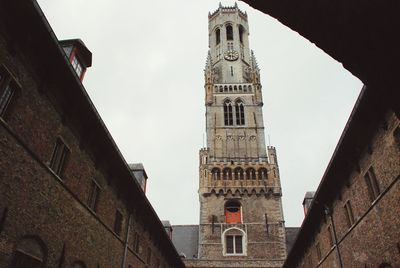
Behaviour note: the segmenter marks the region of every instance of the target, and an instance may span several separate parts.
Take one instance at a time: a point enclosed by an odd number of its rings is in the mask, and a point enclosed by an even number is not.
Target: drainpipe
[[[128,223],[126,234],[125,241],[123,257],[122,262],[121,268],[123,268],[125,267],[127,254],[128,248],[128,242],[129,238],[130,230],[132,216],[133,215],[129,214]]]
[[[337,242],[337,235],[335,226],[332,213],[330,209],[325,204],[324,206],[324,211],[327,216],[329,216],[331,223],[334,236],[334,246],[335,244],[337,254],[339,261],[340,268],[342,268],[344,267],[342,261],[341,255],[338,243]]]

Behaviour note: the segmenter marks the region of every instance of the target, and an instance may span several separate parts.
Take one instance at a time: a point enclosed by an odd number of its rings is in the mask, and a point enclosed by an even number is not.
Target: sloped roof
[[[289,253],[295,241],[297,235],[300,229],[300,227],[287,227],[285,228],[286,238],[286,244],[287,252]]]
[[[187,259],[196,259],[198,255],[199,230],[199,225],[173,225],[172,241],[179,255],[182,255],[183,252]]]

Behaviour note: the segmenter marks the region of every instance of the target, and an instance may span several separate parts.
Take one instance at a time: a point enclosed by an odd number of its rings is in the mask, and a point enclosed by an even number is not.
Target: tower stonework
[[[249,30],[247,14],[241,11],[235,3],[235,7],[224,7],[220,5],[217,11],[209,15],[209,51],[205,71],[205,95],[207,147],[200,150],[199,181],[200,216],[198,260],[195,267],[281,267],[286,257],[285,230],[281,199],[282,193],[275,147],[270,146],[266,147],[262,111],[263,102],[260,79],[260,73],[254,55],[249,47]]]

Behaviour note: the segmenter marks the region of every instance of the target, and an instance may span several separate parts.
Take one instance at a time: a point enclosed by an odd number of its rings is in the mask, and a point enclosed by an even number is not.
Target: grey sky
[[[161,219],[168,219],[173,224],[198,223],[199,205],[197,192],[198,184],[198,151],[202,146],[203,134],[205,130],[203,73],[208,47],[208,12],[218,9],[218,1],[207,0],[197,1],[173,0],[166,1],[110,0],[38,0],[58,39],[81,38],[93,53],[93,66],[86,73],[84,85],[127,162],[142,162],[149,176],[147,196]],[[273,19],[240,2],[238,6],[249,14],[250,46],[254,51],[260,68],[263,87],[264,106],[263,110],[266,132],[270,137],[271,144],[277,148],[283,192],[283,201],[286,226],[299,226],[303,218],[302,200],[306,191],[315,190],[323,174],[361,88],[362,84],[339,64],[311,43]],[[234,5],[234,1],[222,1],[223,5]]]

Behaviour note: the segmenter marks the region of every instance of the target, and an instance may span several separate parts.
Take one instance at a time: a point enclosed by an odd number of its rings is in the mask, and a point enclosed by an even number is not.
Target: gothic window
[[[247,92],[247,85],[244,85],[244,90],[242,91]]]
[[[237,228],[232,228],[228,229],[223,233],[224,255],[246,255],[246,244],[245,233],[241,230]]]
[[[233,118],[232,105],[230,101],[228,99],[224,104],[224,119],[225,125],[230,126],[234,125],[233,124]]]
[[[345,204],[344,208],[345,210],[346,218],[348,226],[349,227],[351,227],[354,223],[354,217],[350,201],[347,201]]]
[[[67,159],[69,154],[69,150],[65,144],[61,139],[62,138],[57,138],[56,142],[51,159],[50,164],[50,168],[60,177],[61,177],[64,170]]]
[[[267,179],[267,169],[263,168],[260,168],[258,171],[258,176],[260,180],[264,180]]]
[[[243,43],[243,41],[244,27],[241,25],[239,25],[239,35],[240,43],[244,44]]]
[[[14,80],[11,75],[4,67],[0,66],[0,117],[4,117],[5,115],[7,110],[9,109],[13,102],[17,93],[17,89],[19,88]]]
[[[227,25],[226,28],[226,36],[227,40],[233,40],[233,27],[231,25]]]
[[[224,86],[224,92],[227,92],[228,91],[228,87],[226,86]]]
[[[243,180],[244,178],[244,172],[242,168],[238,167],[236,168],[235,168],[234,172],[235,180]]]
[[[232,178],[232,172],[230,168],[224,168],[223,171],[223,179],[226,180],[231,180]]]
[[[90,191],[88,200],[88,204],[89,208],[93,211],[96,211],[97,207],[98,200],[100,192],[100,188],[98,184],[93,180],[92,179],[90,187]]]
[[[227,201],[225,205],[225,219],[226,223],[239,223],[242,221],[241,212],[241,203],[235,200],[229,200],[231,201]]]
[[[373,201],[377,198],[380,193],[379,183],[378,182],[373,168],[371,166],[365,175],[364,174],[365,182],[366,182],[370,198],[371,201]]]
[[[216,45],[220,44],[220,30],[218,27],[215,32],[216,41]]]
[[[248,168],[246,171],[246,178],[249,179],[255,180],[256,178],[255,169],[253,168]]]
[[[235,84],[234,89],[234,91],[237,91],[237,86]]]
[[[218,168],[213,168],[211,172],[212,174],[212,178],[215,180],[220,180],[221,176],[220,178],[220,169]]]
[[[219,88],[219,92],[223,92],[223,87],[221,85]]]
[[[244,111],[244,107],[243,102],[239,101],[237,101],[235,106],[236,116],[236,125],[243,125],[245,124]]]
[[[14,268],[27,268],[25,267],[34,268],[38,268],[43,267],[44,263],[45,255],[45,251],[44,247],[37,239],[33,238],[25,238],[19,242],[16,247],[14,254],[13,261],[11,267]]]
[[[232,92],[232,88],[233,89],[231,85],[229,87],[229,92]]]

